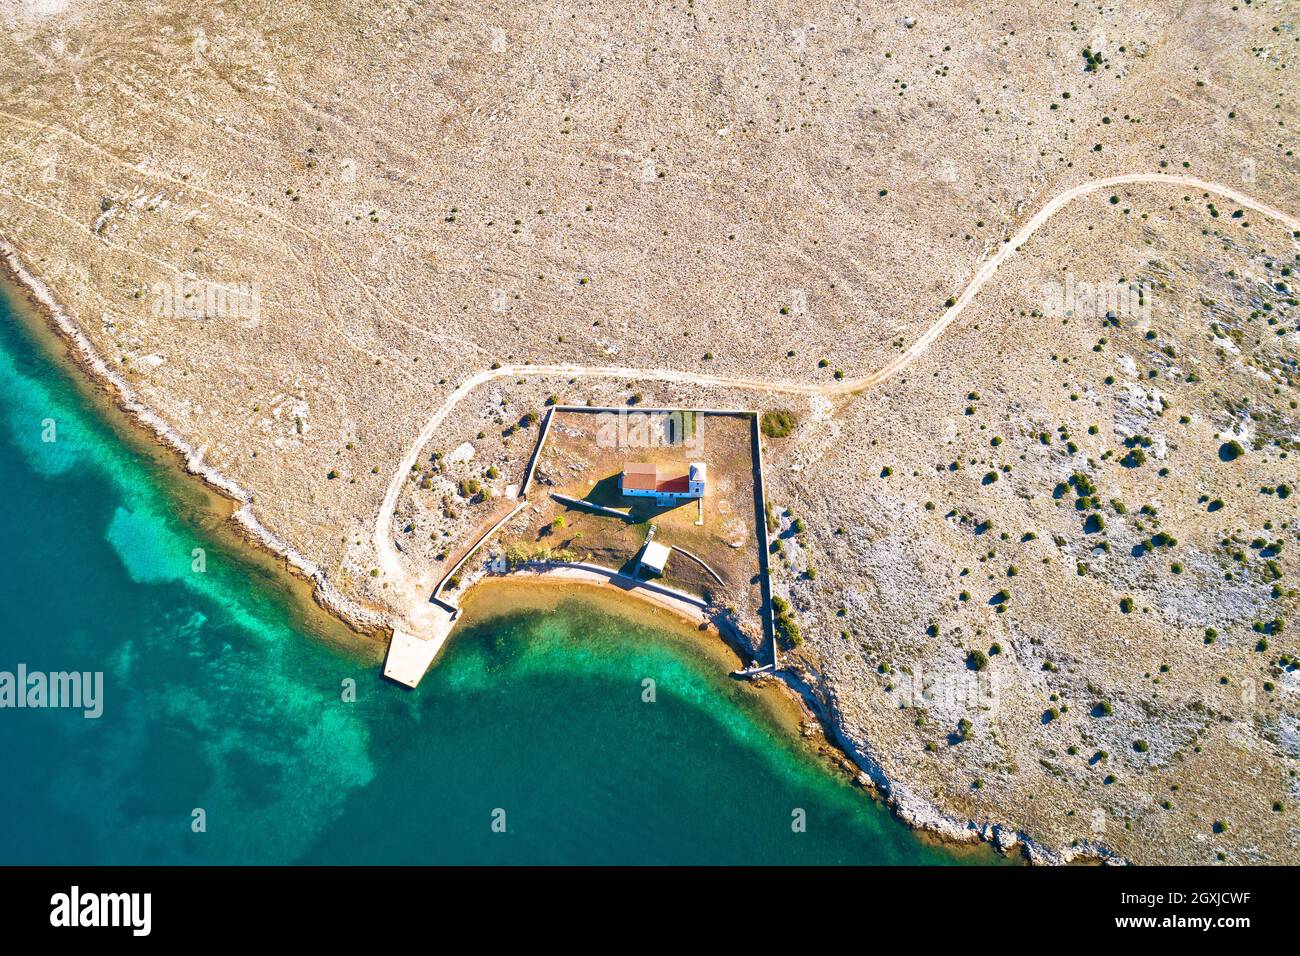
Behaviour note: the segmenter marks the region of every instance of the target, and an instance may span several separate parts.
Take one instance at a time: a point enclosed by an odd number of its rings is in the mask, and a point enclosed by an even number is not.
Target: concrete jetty
[[[448,638],[460,613],[460,609],[438,604],[431,604],[431,621],[420,629],[425,636],[417,636],[395,629],[390,642],[383,672],[385,677],[410,688],[416,687]]]

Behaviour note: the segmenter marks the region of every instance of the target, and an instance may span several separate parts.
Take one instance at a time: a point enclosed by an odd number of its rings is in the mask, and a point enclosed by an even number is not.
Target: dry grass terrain
[[[1033,831],[1059,846],[1100,842],[1128,857],[1151,858],[1153,847],[1177,847],[1182,860],[1252,862],[1294,858],[1297,742],[1295,646],[1297,515],[1296,315],[1289,274],[1298,266],[1294,238],[1266,223],[1212,215],[1201,197],[1138,189],[1115,204],[1098,199],[1077,220],[1055,226],[928,358],[882,389],[849,402],[833,417],[840,435],[815,437],[813,422],[769,450],[774,501],[784,492],[808,521],[805,552],[822,568],[863,567],[787,584],[815,651],[811,656],[855,741],[875,754],[891,777],[913,782],[920,794],[973,819],[1034,820]],[[1115,269],[1111,250],[1088,239],[1103,229],[1136,251],[1122,266],[1125,279],[1148,288],[1135,314],[1042,316],[1043,285],[1070,268],[1083,280]],[[859,494],[846,500],[834,480],[848,468],[864,476]],[[988,659],[976,693],[973,650]],[[857,445],[841,440],[850,429],[864,436]],[[795,467],[798,483],[779,481]]]
[[[847,748],[880,777],[908,817],[939,827],[996,826],[1055,860],[1082,849],[1142,862],[1300,862],[1300,676],[1297,672],[1297,304],[1300,243],[1291,229],[1212,193],[1162,182],[1091,193],[1062,208],[1010,258],[931,348],[890,379],[851,395],[769,393],[752,382],[828,386],[871,374],[908,348],[1033,212],[1070,187],[1127,172],[1195,175],[1297,216],[1300,19],[1291,3],[1208,0],[1108,4],[744,3],[481,5],[432,2],[0,0],[0,236],[146,406],[244,489],[259,520],[311,559],[340,592],[399,621],[469,536],[512,505],[547,401],[788,410],[794,429],[766,442],[768,496],[780,527],[773,588],[790,606],[802,643],[793,654]],[[572,365],[568,374],[497,376],[466,392],[404,468],[417,434],[463,382],[495,365]],[[401,481],[389,542],[399,555],[395,574],[373,539],[388,487]],[[583,365],[677,372],[683,379],[581,374]],[[742,389],[688,376],[746,379]]]

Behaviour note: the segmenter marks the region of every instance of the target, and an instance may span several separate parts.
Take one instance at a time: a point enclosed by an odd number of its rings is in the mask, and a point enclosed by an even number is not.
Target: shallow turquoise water
[[[208,517],[165,465],[121,439],[0,300],[0,539],[0,669],[104,671],[104,715],[89,721],[78,711],[0,709],[0,863],[185,863],[212,862],[951,863],[949,854],[926,845],[772,725],[769,716],[702,655],[641,625],[572,601],[560,613],[516,612],[464,629],[416,693],[382,682],[375,665],[313,633],[279,581],[203,530]],[[194,547],[206,549],[206,572],[191,570]],[[642,680],[656,680],[657,701],[642,702]],[[806,812],[806,833],[791,832],[795,808]],[[356,680],[357,701],[343,701],[342,682]],[[206,832],[192,832],[194,809],[206,814]],[[52,419],[57,440],[41,440]]]

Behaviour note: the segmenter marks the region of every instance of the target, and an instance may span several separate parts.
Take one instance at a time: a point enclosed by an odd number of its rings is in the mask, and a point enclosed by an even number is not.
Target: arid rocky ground
[[[1300,19],[1293,3],[1228,2],[989,5],[680,2],[649,5],[287,2],[205,4],[0,0],[0,234],[144,402],[254,497],[257,517],[322,567],[334,586],[362,603],[401,613],[371,538],[387,485],[419,428],[460,382],[498,362],[620,366],[825,384],[871,374],[920,335],[1015,228],[1054,195],[1085,181],[1130,172],[1179,173],[1222,184],[1296,216]],[[794,607],[804,641],[797,653],[849,747],[880,769],[913,812],[1002,824],[1048,849],[1099,848],[1134,861],[1272,863],[1300,861],[1296,644],[1297,465],[1297,240],[1289,229],[1195,189],[1144,184],[1079,199],[1049,220],[927,352],[886,383],[837,399],[583,376],[500,378],[469,393],[430,444],[447,451],[471,441],[477,465],[498,468],[502,488],[521,477],[531,436],[501,428],[558,395],[570,402],[727,405],[791,410],[795,432],[768,442],[768,492],[787,533],[773,587]]]

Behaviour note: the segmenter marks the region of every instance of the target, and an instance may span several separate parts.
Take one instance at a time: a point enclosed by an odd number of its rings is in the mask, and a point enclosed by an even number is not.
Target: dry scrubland
[[[769,446],[774,477],[785,460],[802,461],[798,484],[785,486],[792,510],[807,523],[795,569],[811,563],[816,579],[783,575],[821,675],[849,737],[919,795],[972,818],[1010,821],[1054,846],[1098,843],[1127,857],[1247,862],[1295,859],[1296,756],[1300,755],[1295,654],[1298,447],[1296,318],[1290,273],[1300,271],[1291,235],[1250,217],[1211,216],[1202,197],[1144,188],[1089,202],[1036,237],[969,317],[899,378],[847,404],[836,418],[839,431],[799,447],[799,434]],[[1065,271],[1097,276],[1116,266],[1115,246],[1096,243],[1099,232],[1123,244],[1122,276],[1149,285],[1150,316],[1041,317],[1041,285]],[[977,667],[992,701],[975,696],[967,686]],[[838,478],[849,470],[861,478],[847,495]],[[924,681],[928,699],[914,700],[917,680]]]
[[[986,5],[696,3],[491,9],[431,3],[140,4],[0,1],[0,233],[146,403],[256,496],[257,516],[318,563],[344,593],[401,615],[404,595],[379,572],[371,535],[387,483],[412,437],[458,383],[495,362],[605,364],[826,384],[872,372],[923,331],[1016,225],[1056,192],[1122,172],[1187,172],[1296,212],[1296,11],[1275,3],[1036,4],[992,13]],[[555,393],[565,400],[789,408],[798,420],[792,435],[768,441],[770,494],[784,535],[775,581],[805,639],[797,655],[851,750],[893,782],[893,795],[913,817],[1002,824],[1051,852],[1081,846],[1141,861],[1297,861],[1295,654],[1296,518],[1296,433],[1295,237],[1220,200],[1161,185],[1084,198],[1063,210],[1001,271],[931,351],[889,382],[848,399],[793,400],[756,392],[606,379],[498,379],[471,392],[419,457],[474,446],[461,471],[501,494],[520,478],[536,429],[505,430]],[[1046,315],[1042,285],[1150,282],[1150,318]],[[180,277],[229,287],[257,283],[259,315],[160,316],[158,287]],[[968,674],[997,645],[981,672],[998,690],[994,709],[934,699],[900,707],[914,675]],[[437,577],[413,531],[423,469],[403,492],[393,530],[414,578]],[[491,497],[444,520],[449,543],[477,528],[500,503]],[[1244,453],[1224,462],[1219,448],[1235,439]]]

